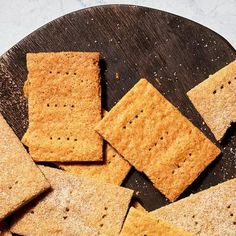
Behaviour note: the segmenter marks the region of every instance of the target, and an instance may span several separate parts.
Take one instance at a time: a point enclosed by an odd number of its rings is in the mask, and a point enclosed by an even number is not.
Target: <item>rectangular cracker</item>
[[[190,90],[187,94],[189,98],[195,107],[203,118],[206,123],[211,130],[217,140],[221,139],[232,122],[236,122],[236,111],[235,107],[236,101],[236,60],[231,63],[220,70],[213,75],[210,75],[208,79],[205,80]]]
[[[129,206],[130,201],[133,194],[132,190],[126,189],[112,184],[104,183],[88,177],[65,173],[64,171],[52,168],[42,166],[41,169],[49,181],[53,190],[45,195],[43,198],[25,207],[13,220],[13,224],[11,228],[11,232],[23,235],[76,235],[80,236],[107,235],[118,235],[120,231]]]
[[[193,234],[187,232],[175,226],[160,220],[158,220],[153,217],[147,213],[138,210],[132,207],[131,207],[128,214],[121,232],[120,236],[173,236],[193,236]]]
[[[1,221],[17,209],[50,187],[50,186],[41,172],[34,163],[24,148],[22,144],[18,139],[13,131],[4,119],[0,113],[0,126],[1,130],[0,137],[0,221]]]
[[[104,158],[103,162],[91,163],[74,163],[76,164],[71,163],[59,164],[60,168],[71,173],[76,174],[82,175],[95,178],[105,182],[114,184],[119,185],[121,185],[124,179],[128,173],[131,168],[131,165],[118,154],[109,144],[105,143]]]
[[[26,96],[28,96],[29,126],[27,131],[22,140],[24,144],[28,146],[32,158],[36,161],[56,161],[60,162],[69,161],[98,161],[102,160],[102,139],[94,130],[94,125],[101,120],[101,104],[99,66],[98,67],[99,57],[99,53],[71,52],[61,52],[57,53],[31,53],[27,54],[28,79],[26,82],[24,90]]]
[[[152,215],[157,218],[168,222],[176,225],[182,228],[198,235],[205,236],[209,235],[213,236],[226,235],[230,236],[230,235],[234,236],[236,231],[236,179],[232,179],[203,191],[180,200],[176,202],[158,209],[150,213]]]
[[[197,177],[206,167],[209,163],[213,161],[221,151],[198,129],[185,117],[167,100],[145,79],[141,79],[112,109],[95,128],[118,152],[138,170],[144,172],[158,189],[171,201],[175,200]]]

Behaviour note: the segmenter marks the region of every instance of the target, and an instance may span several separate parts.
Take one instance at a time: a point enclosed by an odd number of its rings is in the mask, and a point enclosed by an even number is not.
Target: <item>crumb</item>
[[[157,77],[156,79],[155,79],[159,86],[160,85],[161,87],[161,83]]]
[[[120,76],[119,76],[118,72],[116,72],[115,77],[116,80],[120,80]]]

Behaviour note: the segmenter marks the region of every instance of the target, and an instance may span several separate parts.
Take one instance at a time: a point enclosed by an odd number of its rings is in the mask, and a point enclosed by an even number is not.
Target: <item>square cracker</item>
[[[103,183],[92,178],[77,175],[69,174],[57,169],[42,166],[41,169],[49,181],[53,190],[45,195],[44,197],[25,207],[13,220],[13,224],[11,228],[12,232],[22,235],[76,235],[80,236],[107,235],[118,235],[120,231],[129,206],[130,201],[133,194],[132,190],[127,189],[111,184]]]
[[[150,213],[152,215],[157,218],[168,222],[198,235],[205,236],[217,236],[221,235],[234,236],[236,231],[236,179],[232,179],[203,191],[180,200],[176,202],[158,209]]]
[[[95,128],[116,150],[138,170],[144,172],[151,180],[158,189],[168,198],[173,201],[189,186],[206,167],[209,163],[213,161],[220,151],[211,141],[204,136],[202,132],[198,129],[185,117],[167,100],[145,79],[141,79],[117,104],[102,120]]]
[[[0,192],[0,221],[1,221],[17,209],[50,187],[50,186],[41,172],[34,163],[26,151],[23,146],[2,116],[0,114],[0,125],[1,129],[0,138]]]
[[[102,139],[94,130],[94,126],[101,118],[101,107],[100,84],[99,68],[98,64],[99,60],[99,53],[67,52],[62,52],[58,53],[31,53],[27,54],[28,79],[26,82],[24,90],[26,96],[28,96],[29,126],[27,131],[22,140],[24,144],[28,146],[32,158],[36,161],[97,161],[102,160]]]
[[[105,182],[114,184],[119,185],[121,185],[124,179],[128,173],[131,168],[131,165],[116,152],[114,148],[112,148],[109,144],[105,143],[104,158],[103,162],[81,163],[74,163],[76,164],[71,163],[59,164],[60,168],[71,173],[76,174],[93,177]]]
[[[187,94],[193,104],[201,115],[208,126],[211,130],[217,140],[221,139],[232,122],[236,122],[236,111],[235,107],[236,101],[236,60],[231,63],[220,70],[213,75],[210,75],[208,79],[205,80],[190,90]]]
[[[143,235],[154,236],[192,236],[194,235],[183,230],[178,228],[175,226],[160,220],[158,220],[153,217],[146,212],[147,213],[138,210],[132,207],[131,207],[128,214],[121,232],[120,236],[145,236]]]

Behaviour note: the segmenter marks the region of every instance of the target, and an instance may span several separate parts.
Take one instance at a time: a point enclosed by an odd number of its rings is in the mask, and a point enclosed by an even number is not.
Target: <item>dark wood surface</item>
[[[102,102],[105,109],[111,109],[128,90],[142,77],[146,78],[185,115],[209,137],[215,141],[208,128],[202,123],[202,119],[193,107],[186,96],[186,92],[213,73],[236,58],[236,52],[225,39],[208,29],[187,19],[164,12],[142,7],[113,5],[90,8],[71,13],[56,20],[42,27],[28,36],[0,57],[0,108],[3,115],[20,139],[28,127],[27,114],[27,102],[23,95],[22,88],[27,75],[26,64],[26,53],[30,52],[73,51],[101,51],[102,85]],[[182,197],[194,192],[204,189],[223,181],[236,177],[236,159],[235,155],[236,141],[236,130],[234,125],[228,132],[221,145],[223,154],[206,169],[200,176],[184,193]],[[156,190],[145,176],[132,169],[123,184],[123,185],[136,190],[136,196],[148,210],[153,210],[169,202]],[[120,79],[116,79],[117,72]]]

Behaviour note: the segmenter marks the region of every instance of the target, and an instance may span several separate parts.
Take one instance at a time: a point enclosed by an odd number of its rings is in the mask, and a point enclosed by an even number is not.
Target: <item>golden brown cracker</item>
[[[208,126],[211,130],[217,140],[221,139],[232,122],[236,122],[236,111],[235,107],[236,101],[236,60],[231,63],[220,70],[213,75],[210,75],[208,79],[205,80],[190,90],[187,94],[190,99]]]
[[[59,165],[62,169],[71,173],[87,176],[93,177],[102,181],[118,185],[121,185],[124,179],[128,173],[131,168],[131,165],[118,154],[109,144],[105,144],[104,157],[104,161],[100,163],[100,162],[96,163],[92,162],[93,163],[74,163],[76,164],[71,163],[59,164]]]
[[[176,202],[163,207],[156,210],[150,213],[152,215],[157,218],[168,222],[198,235],[204,236],[208,235],[215,236],[222,235],[234,236],[236,231],[236,179],[232,179],[203,191],[180,200]]]
[[[209,163],[213,161],[221,151],[208,139],[185,117],[167,100],[145,79],[141,79],[112,109],[95,128],[122,156],[138,170],[144,172],[151,180],[158,189],[168,198],[173,201],[189,186],[206,167]]]
[[[0,140],[0,155],[1,153],[0,162],[0,222],[4,218],[35,197],[50,187],[49,183],[47,181],[41,172],[34,163],[26,151],[23,146],[2,116],[0,114],[0,125],[1,129]]]
[[[190,236],[194,234],[192,234],[187,232],[175,226],[160,220],[158,220],[153,217],[147,213],[138,210],[132,207],[131,207],[129,211],[128,215],[126,219],[122,230],[120,236]]]
[[[80,236],[107,235],[118,235],[120,231],[129,206],[133,191],[128,189],[111,184],[103,183],[92,178],[65,173],[64,171],[52,168],[42,166],[41,169],[52,186],[52,191],[48,193],[44,197],[22,209],[22,210],[13,220],[13,224],[11,228],[12,232],[22,235],[76,235]]]
[[[99,58],[99,53],[67,52],[62,52],[58,53],[31,53],[27,54],[27,59],[28,77],[24,89],[25,94],[28,96],[29,122],[29,126],[27,131],[22,140],[29,148],[30,154],[35,161],[97,161],[102,160],[102,139],[94,130],[95,124],[101,120],[101,107],[100,84],[99,68],[98,64]]]

